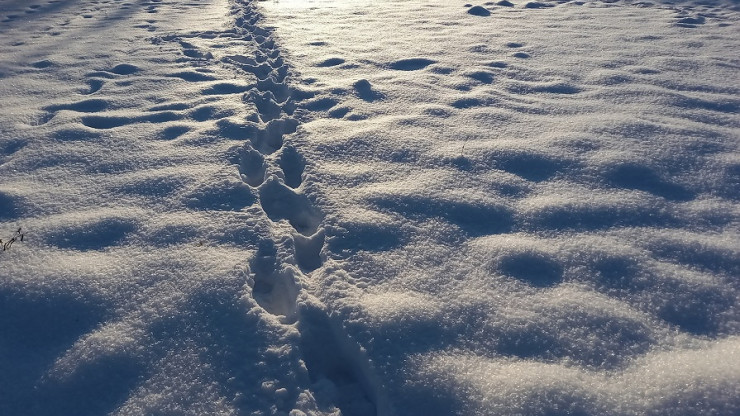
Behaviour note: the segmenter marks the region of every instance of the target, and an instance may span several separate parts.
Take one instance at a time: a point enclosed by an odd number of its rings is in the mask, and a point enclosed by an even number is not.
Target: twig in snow
[[[24,234],[20,231],[22,231],[20,227],[19,227],[14,236],[8,241],[4,243],[3,242],[1,238],[0,240],[0,244],[4,245],[3,246],[3,251],[5,251],[9,250],[14,242],[19,241],[23,242],[24,238]]]

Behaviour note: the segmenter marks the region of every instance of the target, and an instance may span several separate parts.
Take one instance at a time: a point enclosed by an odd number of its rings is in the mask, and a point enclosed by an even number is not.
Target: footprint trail
[[[343,413],[367,416],[378,414],[378,398],[384,395],[377,390],[369,364],[360,352],[359,346],[330,318],[328,310],[310,292],[312,272],[322,267],[325,232],[322,225],[323,215],[304,191],[303,180],[307,162],[296,147],[288,143],[290,135],[296,132],[300,124],[296,111],[321,111],[334,106],[334,100],[328,105],[309,101],[314,96],[309,92],[295,90],[290,85],[290,71],[273,38],[271,31],[260,26],[261,16],[250,2],[237,2],[234,37],[254,42],[258,47],[253,55],[226,55],[221,61],[257,78],[257,82],[243,95],[245,101],[255,104],[257,115],[242,126],[224,126],[224,131],[244,135],[249,141],[237,149],[236,163],[242,179],[258,196],[260,208],[275,225],[272,241],[263,241],[249,265],[253,277],[252,297],[268,312],[278,317],[283,324],[296,326],[301,336],[300,349],[313,386],[312,390],[320,407],[341,409]],[[400,69],[407,70],[411,67],[429,65],[425,61],[398,64]],[[340,394],[325,394],[328,385]],[[343,63],[330,60],[322,64],[330,66]],[[199,57],[203,53],[191,53]]]

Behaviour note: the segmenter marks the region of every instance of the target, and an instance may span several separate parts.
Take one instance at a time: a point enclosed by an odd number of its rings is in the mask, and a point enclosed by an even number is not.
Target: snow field
[[[365,352],[391,410],[397,414],[730,414],[737,412],[737,369],[729,362],[737,355],[738,241],[737,227],[738,61],[727,51],[737,49],[735,6],[726,4],[597,2],[485,4],[488,15],[462,2],[408,1],[358,2],[264,2],[268,19],[306,88],[316,89],[325,116],[302,124],[294,141],[304,152],[318,204],[325,214],[327,265],[313,274],[314,290]]]
[[[287,67],[251,2],[76,1],[2,5],[9,11],[1,31],[12,44],[0,66],[3,103],[0,201],[2,230],[21,227],[27,238],[3,254],[0,381],[2,414],[243,414],[317,410],[301,350],[312,348],[295,326],[302,271],[320,266],[320,214],[301,193],[303,159],[294,147],[284,144],[284,136],[297,128]],[[324,308],[318,303],[312,307],[319,325]],[[311,342],[326,342],[317,336]]]
[[[217,414],[273,415],[630,414],[738,414],[738,190],[738,67],[737,6],[730,2],[537,2],[472,4],[424,0],[329,1],[169,0],[32,1],[1,4],[0,237],[6,240],[21,226],[26,237],[0,256],[0,414],[64,415]]]

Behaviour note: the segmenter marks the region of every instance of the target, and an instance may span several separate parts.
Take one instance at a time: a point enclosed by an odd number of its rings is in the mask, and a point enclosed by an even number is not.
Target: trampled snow
[[[0,254],[0,415],[287,414],[292,415],[664,415],[740,413],[740,328],[737,308],[740,268],[740,63],[739,8],[734,1],[611,1],[473,2],[430,0],[99,0],[5,1],[0,1],[0,237],[8,248]]]

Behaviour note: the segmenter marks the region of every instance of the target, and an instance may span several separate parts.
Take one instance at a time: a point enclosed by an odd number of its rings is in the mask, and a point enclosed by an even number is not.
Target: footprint
[[[218,79],[214,77],[206,74],[198,72],[192,71],[184,71],[166,75],[169,77],[174,77],[182,79],[189,82],[197,82],[214,81]]]
[[[322,266],[321,251],[324,245],[325,239],[325,234],[323,230],[319,230],[317,233],[311,236],[306,236],[297,233],[293,235],[295,254],[295,259],[298,266],[305,271],[312,271],[317,269]]]
[[[227,55],[222,60],[226,62],[234,62],[243,65],[250,65],[255,66],[259,64],[256,59],[251,57],[240,55]]]
[[[321,216],[308,200],[305,195],[299,194],[279,181],[274,175],[259,187],[259,193],[260,199],[263,209],[270,219],[276,221],[287,219],[294,229],[305,236],[310,236],[317,232],[321,220]]]
[[[533,182],[540,182],[550,179],[560,171],[566,169],[568,165],[566,161],[549,158],[547,156],[534,153],[501,152],[497,153],[492,164],[497,168],[516,175]]]
[[[305,162],[303,158],[292,145],[284,147],[279,160],[279,165],[285,176],[285,184],[294,189],[299,187],[302,182],[302,176],[305,166]]]
[[[270,91],[260,91],[256,89],[253,89],[248,92],[246,99],[255,105],[258,111],[261,122],[268,122],[272,120],[277,119],[281,116],[282,108],[276,101],[274,94]]]
[[[283,323],[288,324],[295,323],[297,316],[297,307],[296,302],[299,291],[299,287],[295,274],[289,269],[278,270],[277,249],[272,241],[266,240],[261,242],[255,256],[250,262],[250,270],[253,274],[254,281],[252,289],[253,298],[265,310],[273,315],[286,317]]]
[[[291,91],[290,87],[283,82],[277,81],[271,78],[268,78],[264,80],[259,80],[256,85],[258,91],[264,92],[269,91],[273,96],[274,101],[277,103],[285,103],[291,98],[295,99],[295,97],[291,97]]]
[[[54,105],[48,106],[42,108],[46,113],[40,116],[36,121],[36,125],[42,125],[47,123],[54,118],[57,112],[63,110],[67,110],[85,113],[94,113],[103,111],[107,108],[109,104],[107,101],[98,99],[92,99],[69,104]]]
[[[186,56],[190,58],[198,59],[207,60],[213,59],[213,56],[211,52],[202,52],[196,49],[184,48],[181,52]]]
[[[181,120],[183,116],[179,114],[168,111],[135,117],[121,116],[91,116],[83,117],[81,120],[85,126],[96,129],[110,129],[134,123],[142,122],[159,123]]]
[[[447,108],[440,106],[430,106],[422,110],[424,114],[435,117],[444,118],[450,117],[452,114]]]
[[[28,143],[27,141],[19,139],[9,139],[0,141],[0,156],[9,156],[17,152],[26,146]]]
[[[301,108],[316,112],[326,111],[334,107],[339,103],[337,99],[329,97],[322,97],[311,100],[308,100],[301,103]]]
[[[374,383],[368,363],[359,346],[345,334],[338,324],[333,323],[328,313],[315,305],[301,305],[298,329],[301,335],[300,345],[309,378],[313,385],[312,391],[318,401],[338,407],[342,414],[358,416],[373,416],[386,413],[377,409],[378,383]]]
[[[365,101],[371,102],[376,100],[385,98],[384,94],[378,92],[373,90],[372,86],[369,81],[365,79],[361,79],[354,83],[353,86],[358,97]]]
[[[479,71],[469,74],[468,76],[473,79],[485,84],[490,84],[492,83],[494,79],[494,75],[490,72],[484,71]]]
[[[212,85],[205,89],[200,92],[204,95],[224,95],[244,93],[253,87],[250,85],[237,84],[233,83],[221,82]]]
[[[486,65],[490,67],[495,68],[502,69],[508,67],[508,64],[505,62],[498,61],[494,61],[487,64]]]
[[[264,183],[267,166],[264,156],[248,143],[239,149],[239,171],[242,178],[248,185],[256,187]]]
[[[270,77],[272,77],[276,82],[281,83],[285,82],[285,81],[289,74],[287,65],[284,65],[278,68],[275,68]]]
[[[631,288],[634,291],[644,285],[639,283],[640,269],[637,260],[628,256],[610,256],[598,260],[594,265],[598,284],[607,289],[627,289]]]
[[[52,105],[44,107],[43,109],[50,112],[56,112],[62,110],[68,110],[86,113],[93,113],[106,110],[109,106],[109,102],[102,99],[91,99],[68,104]]]
[[[451,106],[458,109],[464,109],[476,107],[482,107],[487,106],[490,104],[483,100],[472,97],[464,98],[458,99],[451,103]]]
[[[584,203],[576,205],[571,203],[554,204],[540,208],[530,214],[526,226],[531,229],[539,231],[548,232],[555,230],[572,230],[593,232],[597,230],[605,230],[613,228],[634,227],[674,227],[678,222],[674,215],[661,204],[647,202],[641,203],[621,204],[610,201],[602,204],[590,204]]]
[[[321,67],[331,67],[339,65],[345,63],[345,60],[341,58],[333,57],[334,58],[329,58],[317,64],[316,66]]]
[[[180,125],[176,126],[171,126],[164,129],[158,134],[157,138],[160,140],[174,140],[190,131],[191,129],[189,126]]]
[[[91,79],[87,81],[88,86],[88,90],[84,92],[80,93],[84,95],[89,95],[93,94],[98,91],[102,88],[104,84],[104,80],[95,79]]]
[[[137,67],[137,66],[129,64],[119,64],[107,71],[118,75],[129,75],[137,72],[141,69]]]
[[[189,118],[199,122],[203,122],[209,120],[217,120],[232,116],[234,112],[229,109],[223,109],[216,106],[205,105],[195,109],[189,114]]]
[[[154,114],[137,117],[135,121],[139,122],[150,123],[165,123],[169,121],[173,121],[182,120],[183,116],[179,114],[175,113],[171,111],[162,111]]]
[[[256,65],[250,64],[242,64],[238,66],[246,72],[250,73],[257,77],[258,80],[264,80],[268,78],[272,74],[274,70],[268,63],[264,62]]]
[[[269,57],[268,62],[272,68],[277,69],[279,69],[285,65],[284,59],[280,56],[279,52],[275,51],[275,52],[271,54],[270,59]]]
[[[328,112],[329,117],[337,119],[345,117],[346,115],[352,111],[352,109],[348,107],[337,107],[339,108],[335,108]]]
[[[391,69],[403,71],[412,71],[419,70],[425,68],[430,65],[436,63],[436,61],[424,58],[410,58],[408,59],[404,59],[393,62],[389,66]]]

